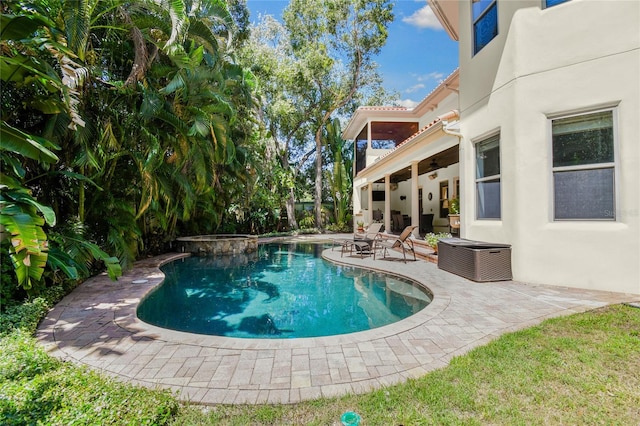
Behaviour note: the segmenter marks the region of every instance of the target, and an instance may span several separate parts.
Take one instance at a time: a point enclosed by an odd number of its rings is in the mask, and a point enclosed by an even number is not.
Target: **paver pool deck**
[[[434,296],[432,303],[420,312],[400,322],[368,331],[329,337],[290,339],[244,339],[199,335],[162,329],[142,322],[136,316],[136,306],[164,277],[158,266],[184,256],[169,254],[141,261],[115,283],[104,275],[91,278],[58,303],[39,326],[37,337],[51,355],[89,367],[128,382],[154,388],[168,388],[178,392],[179,398],[201,404],[219,404],[295,403],[304,400],[366,392],[421,376],[430,371],[446,366],[452,358],[491,341],[502,334],[535,325],[548,318],[585,311],[615,303],[638,301],[639,297],[635,295],[526,284],[512,281],[476,283],[441,270],[435,264],[418,260],[404,263],[397,258],[384,260],[344,255],[329,249],[322,254],[328,261],[387,272],[412,279],[428,287]]]

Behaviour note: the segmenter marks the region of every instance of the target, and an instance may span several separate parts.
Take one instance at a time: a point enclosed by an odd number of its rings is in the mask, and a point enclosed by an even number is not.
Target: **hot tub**
[[[251,253],[257,251],[258,241],[258,237],[253,235],[229,234],[217,234],[213,235],[202,235],[185,237],[181,237],[176,240],[178,252],[191,253],[195,255],[231,255],[243,253]]]

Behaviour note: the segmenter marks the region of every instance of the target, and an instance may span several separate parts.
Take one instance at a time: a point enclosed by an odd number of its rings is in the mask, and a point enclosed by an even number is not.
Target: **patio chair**
[[[402,250],[404,262],[406,263],[406,253],[409,252],[413,253],[413,260],[416,260],[414,245],[411,237],[414,230],[418,226],[407,226],[403,231],[398,238],[386,240],[380,239],[375,242],[376,246],[381,248],[383,252],[382,258],[385,258],[387,253],[388,249],[400,249]],[[376,258],[376,250],[374,249],[373,257]]]
[[[332,250],[336,247],[340,248],[342,255],[346,252],[352,252],[354,247],[361,255],[366,252],[370,254],[373,249],[374,241],[380,238],[380,234],[383,224],[381,223],[372,223],[366,230],[365,232],[355,232],[352,239],[338,238],[332,240],[333,243]],[[367,250],[363,250],[363,243],[368,244]],[[359,244],[353,244],[354,242]]]
[[[380,233],[383,226],[383,223],[374,222],[368,226],[365,232],[358,232],[354,233],[354,240],[374,240]]]
[[[381,230],[383,226],[383,223],[371,223],[367,228],[365,232],[360,233],[356,232],[354,235],[353,241],[357,243],[364,243],[368,244],[368,248],[367,252],[370,253],[373,251],[375,241],[381,238]],[[356,249],[360,252],[363,251],[361,244],[355,244]]]

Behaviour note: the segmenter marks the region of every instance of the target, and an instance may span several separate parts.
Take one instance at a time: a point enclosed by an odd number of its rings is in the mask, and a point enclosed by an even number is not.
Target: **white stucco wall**
[[[462,196],[467,202],[462,205],[464,237],[512,244],[512,260],[514,279],[527,282],[640,294],[640,30],[640,2],[573,0],[565,4],[541,11],[537,0],[532,7],[522,7],[526,2],[499,2],[500,35],[474,58],[470,57],[470,23],[468,5],[461,4],[460,27],[461,83],[461,164]],[[616,146],[616,221],[554,221],[552,207],[553,194],[550,121],[548,117],[568,113],[596,110],[601,107],[614,107]],[[502,220],[475,220],[475,209],[471,200],[475,200],[475,165],[473,141],[496,130],[500,130]]]

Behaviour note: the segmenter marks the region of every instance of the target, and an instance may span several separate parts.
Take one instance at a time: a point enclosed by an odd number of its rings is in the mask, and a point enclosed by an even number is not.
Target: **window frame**
[[[475,219],[483,221],[502,221],[502,215],[502,165],[501,134],[499,130],[497,131],[493,131],[477,138],[472,141],[474,149],[474,199]],[[498,179],[499,191],[499,198],[500,200],[498,208],[499,212],[498,217],[482,217],[480,216],[478,183],[480,183],[492,181]],[[499,173],[493,175],[478,177],[478,147],[483,143],[491,142],[497,138],[498,149]]]
[[[619,221],[618,209],[619,197],[619,183],[618,134],[617,105],[605,106],[596,108],[555,114],[547,116],[548,122],[549,153],[550,187],[550,221],[559,223],[594,222],[600,223],[605,222],[615,222]],[[553,121],[558,120],[567,119],[575,117],[586,116],[606,112],[611,112],[611,118],[613,161],[554,167],[553,140]],[[556,192],[555,173],[587,171],[592,170],[603,170],[605,169],[612,169],[613,185],[612,191],[613,203],[611,217],[607,216],[598,218],[556,218]]]
[[[491,0],[485,9],[480,12],[477,18],[474,15],[474,11],[473,2],[471,2],[471,20],[472,24],[471,28],[472,36],[472,44],[473,57],[477,54],[493,40],[498,36],[499,32],[498,0]],[[478,48],[476,36],[476,24],[480,22],[484,17],[488,15],[489,11],[495,7],[496,11],[496,22],[495,35],[489,40],[485,44]]]
[[[545,9],[557,6],[568,2],[572,0],[543,0],[542,1],[542,8]],[[550,1],[553,3],[551,4],[549,4]]]

